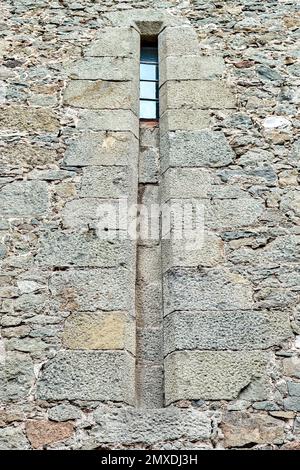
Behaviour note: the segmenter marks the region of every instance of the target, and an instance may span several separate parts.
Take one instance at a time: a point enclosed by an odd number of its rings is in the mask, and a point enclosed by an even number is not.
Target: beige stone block
[[[195,239],[185,240],[184,239],[176,240],[172,239],[163,241],[162,250],[162,258],[163,272],[175,266],[193,266],[212,267],[222,263],[224,260],[224,244],[221,238],[216,235],[212,232],[205,231],[201,234],[201,230],[194,234]]]
[[[135,400],[135,359],[131,354],[126,351],[114,350],[105,351],[85,350],[66,350],[59,352],[43,366],[42,372],[37,385],[37,397],[43,400],[61,400],[108,401],[123,402],[132,405]]]
[[[191,55],[196,54],[200,51],[199,44],[196,31],[190,26],[177,26],[175,27],[168,27],[164,29],[162,33],[159,34],[159,56],[161,60],[168,56],[174,56]]]
[[[79,108],[98,109],[130,109],[137,113],[138,111],[138,85],[134,82],[126,81],[120,82],[96,80],[72,80],[65,89],[64,96],[64,100],[65,104]]]
[[[125,312],[98,312],[94,313],[75,313],[69,316],[65,323],[63,335],[63,341],[65,348],[74,349],[96,350],[100,349],[107,350],[126,349],[133,353],[135,348],[135,332],[133,320],[129,319]]]
[[[162,86],[160,96],[160,114],[164,113],[166,110],[180,108],[184,107],[198,109],[221,109],[223,108],[228,109],[235,108],[236,104],[236,99],[233,93],[224,80],[182,80],[180,81],[168,81]]]
[[[138,32],[134,28],[126,27],[108,27],[99,29],[99,36],[91,44],[87,49],[85,55],[89,57],[137,57],[139,51],[140,37]]]
[[[177,199],[182,198],[191,198],[208,199],[213,181],[213,175],[210,169],[187,167],[189,168],[177,167],[173,168],[169,167],[162,176],[161,189],[161,197],[163,202],[166,202],[173,198]]]
[[[64,159],[64,164],[72,166],[97,166],[110,165],[122,166],[132,164],[135,168],[137,165],[137,159],[139,142],[131,132],[102,132],[83,132],[75,135],[67,141],[67,147]]]
[[[66,64],[65,71],[71,79],[92,80],[133,80],[139,74],[139,64],[138,60],[124,58],[110,57],[93,57],[89,58],[81,59],[75,62]]]
[[[208,128],[210,124],[210,114],[208,110],[194,109],[170,109],[163,114],[160,119],[160,132],[163,136],[167,131],[187,130],[196,131]]]
[[[79,112],[79,116],[77,126],[79,130],[109,131],[130,131],[137,137],[139,137],[139,118],[132,111],[119,109],[115,110],[89,110],[81,109]]]
[[[220,76],[223,74],[225,67],[224,60],[220,57],[216,56],[186,55],[185,56],[167,57],[160,62],[160,84],[162,85],[166,80],[203,80],[215,78]]]
[[[238,398],[252,400],[266,400],[270,395],[270,384],[268,372],[268,364],[270,360],[270,356],[267,352],[257,351],[232,352],[224,351],[177,351],[168,355],[165,360],[165,383],[166,405],[181,400],[230,400]]]

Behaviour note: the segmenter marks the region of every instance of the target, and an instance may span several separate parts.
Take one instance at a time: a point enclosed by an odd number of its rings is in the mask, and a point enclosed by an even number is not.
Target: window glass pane
[[[158,69],[157,65],[153,64],[140,64],[140,79],[143,80],[157,80],[158,78]]]
[[[156,101],[145,101],[141,100],[140,103],[140,118],[145,119],[156,119],[157,117],[157,105]]]
[[[141,62],[146,61],[144,62],[149,62],[153,63],[158,62],[158,50],[156,47],[152,47],[144,46],[141,49]]]
[[[158,48],[156,42],[142,42],[141,49],[140,72],[140,119],[157,120],[159,115],[158,106],[158,97],[159,91],[158,78],[159,74],[158,63]]]
[[[151,99],[156,99],[157,93],[156,95],[157,83],[155,82],[150,82],[144,81],[146,82],[140,82],[140,98]]]

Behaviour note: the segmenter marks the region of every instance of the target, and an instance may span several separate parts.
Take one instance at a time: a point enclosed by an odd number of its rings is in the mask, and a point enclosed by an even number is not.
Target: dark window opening
[[[157,38],[153,39],[141,40],[140,74],[140,119],[145,120],[159,120],[159,78],[158,55],[158,51]]]

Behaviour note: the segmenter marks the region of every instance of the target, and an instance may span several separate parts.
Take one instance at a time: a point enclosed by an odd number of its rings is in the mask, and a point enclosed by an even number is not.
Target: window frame
[[[140,77],[139,81],[140,85],[140,94],[139,101],[140,105],[139,110],[139,117],[140,121],[159,121],[159,67],[158,48],[158,44],[157,37],[149,39],[145,39],[141,38],[140,55]],[[141,83],[155,83],[155,98],[141,98]],[[151,65],[155,66],[156,72],[155,74],[156,78],[154,79],[149,79],[141,78],[141,65]],[[141,102],[148,102],[155,103],[155,115],[147,117],[142,117],[141,112]],[[154,56],[147,60],[147,58],[143,58],[143,52],[146,48],[150,48],[156,50],[155,59]]]

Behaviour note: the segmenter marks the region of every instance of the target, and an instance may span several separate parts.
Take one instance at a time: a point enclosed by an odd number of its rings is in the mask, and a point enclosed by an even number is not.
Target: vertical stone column
[[[64,104],[79,116],[73,135],[68,136],[64,162],[65,169],[75,170],[79,174],[76,194],[63,207],[62,228],[44,233],[36,262],[53,271],[50,283],[53,308],[61,312],[66,318],[62,334],[62,350],[43,366],[37,392],[39,398],[46,400],[81,400],[122,402],[131,405],[135,404],[135,341],[136,327],[135,316],[136,242],[127,238],[127,225],[118,226],[113,216],[106,226],[99,227],[101,207],[118,208],[120,199],[131,204],[136,202],[137,194],[138,142],[138,99],[139,33],[132,27],[108,27],[101,30],[98,39],[87,48],[82,59],[66,66],[69,79],[64,94]]]
[[[148,408],[158,408],[163,406],[163,346],[162,301],[161,252],[160,232],[159,195],[160,168],[159,161],[159,128],[146,125],[143,127],[141,122],[140,135],[139,182],[140,226],[140,238],[138,242],[137,263],[136,303],[137,315],[137,403],[139,407]]]
[[[267,370],[271,355],[261,350],[266,348],[265,339],[266,330],[270,345],[290,334],[287,319],[282,317],[279,329],[276,323],[276,313],[256,311],[253,299],[254,292],[250,280],[231,264],[224,262],[223,243],[225,230],[242,230],[246,227],[255,225],[263,209],[262,204],[235,184],[225,185],[218,176],[219,169],[234,163],[234,154],[223,133],[210,128],[210,111],[216,109],[230,109],[236,107],[235,96],[221,78],[224,68],[223,60],[218,57],[201,56],[195,31],[190,27],[167,27],[159,36],[161,83],[161,127],[160,148],[162,179],[162,202],[170,205],[175,202],[182,206],[188,202],[202,206],[204,215],[204,226],[203,239],[199,239],[197,246],[192,249],[184,239],[176,239],[174,225],[170,230],[170,238],[162,241],[163,272],[165,395],[167,405],[183,400],[231,400],[241,395],[247,399],[266,400],[270,393],[270,384]],[[255,328],[259,322],[262,328]]]

